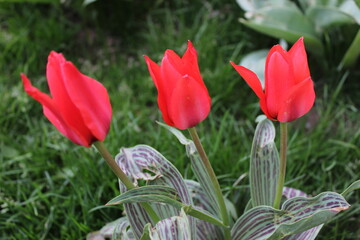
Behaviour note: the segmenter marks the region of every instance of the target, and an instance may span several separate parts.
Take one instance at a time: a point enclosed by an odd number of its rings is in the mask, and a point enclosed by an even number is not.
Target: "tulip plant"
[[[214,239],[253,240],[271,239],[306,240],[315,239],[324,223],[341,211],[348,209],[350,205],[346,200],[348,193],[360,187],[360,181],[353,183],[343,193],[325,192],[310,196],[299,190],[284,186],[286,166],[288,130],[287,124],[306,114],[313,106],[315,99],[314,85],[310,75],[303,38],[300,38],[288,52],[279,45],[273,46],[268,55],[266,61],[264,87],[254,72],[242,66],[230,62],[259,98],[261,108],[265,115],[258,117],[251,151],[249,175],[250,185],[250,198],[241,216],[237,217],[235,207],[223,194],[216,176],[198,135],[196,126],[208,116],[211,106],[211,99],[201,76],[197,60],[197,53],[190,40],[185,54],[181,57],[171,50],[166,51],[160,65],[145,56],[145,60],[151,77],[158,92],[158,105],[165,123],[157,123],[174,135],[185,148],[197,181],[184,179],[174,165],[155,149],[146,145],[139,145],[132,147],[123,147],[115,157],[107,150],[103,142],[109,130],[112,114],[112,109],[107,91],[102,84],[82,73],[60,53],[50,52],[46,72],[51,97],[35,88],[25,74],[21,75],[25,91],[42,105],[44,114],[61,133],[76,144],[87,147],[94,146],[102,156],[119,180],[120,195],[109,201],[107,205],[124,204],[125,216],[105,225],[101,230],[88,235],[88,239],[154,239],[174,240],[191,239],[210,240]],[[280,126],[280,155],[275,144],[275,128],[272,121],[278,121]],[[192,140],[186,138],[181,131],[188,130]]]

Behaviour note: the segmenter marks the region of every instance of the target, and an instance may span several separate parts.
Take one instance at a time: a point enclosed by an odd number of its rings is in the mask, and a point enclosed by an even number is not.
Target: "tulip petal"
[[[33,86],[27,76],[21,73],[21,76],[26,93],[37,101],[43,106],[43,110],[44,114],[53,125],[65,136],[75,143],[81,145],[88,147],[91,145],[89,144],[91,136],[87,136],[85,137],[72,130],[71,129],[64,120],[60,113],[57,109],[55,102],[50,97]]]
[[[277,120],[271,116],[268,111],[266,102],[266,98],[264,97],[262,98],[261,98],[259,102],[260,106],[260,107],[263,112],[268,118],[269,119],[273,121]]]
[[[98,141],[103,141],[108,133],[112,115],[112,110],[107,90],[103,85],[94,79],[82,74],[70,61],[63,64],[63,70],[64,84],[71,100],[81,114],[83,121],[87,128]]]
[[[260,99],[264,98],[264,92],[263,92],[261,83],[259,79],[256,74],[252,71],[242,66],[236,64],[230,61],[230,62],[235,69],[247,83],[255,93]]]
[[[290,56],[293,66],[295,80],[295,84],[299,83],[305,79],[309,78],[310,77],[310,73],[308,65],[307,56],[305,49],[303,37],[301,37],[292,47],[288,52]]]
[[[169,108],[169,115],[172,120],[177,128],[181,129],[185,129],[193,127],[206,118],[210,112],[211,100],[208,93],[207,89],[197,82],[195,79],[188,75],[184,75],[183,77],[179,79],[175,89],[174,89]]]
[[[184,54],[182,58],[184,66],[186,73],[192,77],[205,87],[204,83],[201,76],[198,64],[198,57],[197,52],[192,43],[190,42],[192,41],[188,41],[188,47]]]
[[[267,107],[269,115],[276,119],[278,114],[279,109],[282,104],[284,98],[290,88],[295,85],[294,80],[293,71],[291,61],[287,52],[279,45],[275,45],[275,46],[271,48],[266,60],[265,75],[265,93],[267,100]]]
[[[164,90],[166,85],[164,87],[164,81],[162,78],[161,73],[160,66],[151,60],[148,56],[144,56],[149,71],[152,79],[157,89],[158,93],[158,105],[162,114],[163,120],[169,125],[173,126],[173,124],[171,120],[168,115],[168,113],[166,99]]]
[[[75,131],[79,135],[83,136],[90,141],[93,139],[89,139],[91,135],[90,131],[85,124],[82,116],[79,110],[71,99],[68,91],[66,86],[67,82],[75,82],[78,80],[75,78],[69,79],[65,82],[66,78],[63,71],[63,67],[66,61],[62,54],[57,53],[52,51],[49,56],[46,70],[46,74],[50,91],[52,96],[53,101],[56,106],[56,110],[61,116],[63,120],[66,124],[68,131]],[[81,87],[77,89],[83,89]]]
[[[181,78],[182,76],[186,74],[183,70],[183,64],[180,58],[174,51],[170,50],[166,50],[165,54],[162,60],[160,70],[163,82],[162,87],[163,85],[163,90],[167,101],[171,98],[172,94],[173,91],[177,84],[177,80]]]
[[[288,93],[285,97],[283,102],[280,108],[277,119],[281,122],[289,122],[294,120],[306,114],[312,107],[314,103],[315,99],[315,95],[313,82],[310,77],[305,80],[291,88]]]

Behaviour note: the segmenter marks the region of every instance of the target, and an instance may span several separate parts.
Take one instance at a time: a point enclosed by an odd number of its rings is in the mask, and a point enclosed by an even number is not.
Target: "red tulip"
[[[245,80],[259,98],[262,111],[266,114],[269,119],[273,120],[277,120],[281,122],[290,122],[306,114],[313,106],[315,99],[314,85],[310,75],[303,39],[302,36],[292,47],[289,51],[285,51],[279,44],[272,47],[266,59],[265,74],[265,91],[263,91],[261,84],[255,73],[244,67],[231,63],[236,70]]]
[[[158,104],[164,120],[168,125],[173,126],[179,129],[185,129],[193,127],[206,118],[210,112],[211,102],[207,89],[200,74],[197,59],[197,53],[190,40],[188,43],[188,48],[181,59],[173,50],[167,50],[163,58],[160,67],[148,57],[144,56],[152,79],[158,91]]]
[[[25,74],[21,74],[24,87],[27,94],[42,104],[44,114],[53,125],[64,135],[72,141],[77,144],[88,147],[94,142],[104,140],[109,130],[112,113],[112,109],[107,91],[104,86],[95,80],[82,74],[70,61],[66,61],[62,54],[52,51],[49,56],[47,65],[46,74],[49,87],[52,97],[51,97],[32,86],[32,84]]]

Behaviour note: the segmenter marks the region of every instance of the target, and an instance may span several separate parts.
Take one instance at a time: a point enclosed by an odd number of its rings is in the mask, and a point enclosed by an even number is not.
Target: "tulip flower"
[[[266,59],[265,74],[265,91],[263,89],[260,81],[254,72],[244,67],[231,63],[236,70],[244,79],[260,99],[260,107],[269,119],[273,120],[277,120],[281,122],[290,122],[306,114],[313,106],[315,99],[314,85],[310,75],[307,59],[307,56],[304,45],[302,36],[292,47],[289,51],[285,51],[279,44],[272,47]]]
[[[21,76],[26,93],[39,102],[43,107],[43,113],[54,126],[65,136],[78,145],[89,147],[94,141],[103,141],[108,133],[110,125],[112,113],[112,109],[107,91],[103,85],[95,80],[82,74],[71,62],[66,60],[63,55],[52,51],[49,56],[46,70],[46,74],[49,88],[51,93],[51,97],[32,86],[30,81],[24,73]]]
[[[148,57],[144,56],[151,76],[158,92],[158,105],[162,113],[163,119],[168,125],[173,126],[179,129],[187,129],[195,126],[206,118],[210,112],[211,102],[207,89],[200,74],[197,58],[197,53],[191,42],[188,40],[188,48],[181,59],[173,50],[167,50],[163,58],[160,67]]]

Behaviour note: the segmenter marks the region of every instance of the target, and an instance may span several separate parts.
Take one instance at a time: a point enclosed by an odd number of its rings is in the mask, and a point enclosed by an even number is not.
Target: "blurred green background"
[[[169,48],[182,55],[186,47],[187,40],[191,40],[198,51],[200,69],[213,101],[211,114],[199,127],[199,133],[223,188],[241,213],[249,199],[248,178],[244,178],[237,186],[233,184],[240,176],[248,171],[250,151],[256,116],[260,114],[257,97],[230,65],[229,61],[239,62],[256,50],[269,48],[279,42],[279,37],[287,40],[290,47],[293,41],[288,34],[310,34],[318,49],[307,40],[309,63],[317,95],[315,106],[307,115],[290,124],[287,186],[298,188],[313,195],[327,190],[341,192],[352,182],[360,178],[360,93],[360,62],[357,57],[360,46],[357,42],[358,23],[349,18],[327,22],[327,17],[321,18],[325,23],[318,27],[319,18],[311,18],[314,14],[308,14],[309,2],[317,3],[320,9],[338,11],[341,4],[329,5],[325,4],[345,1],[268,1],[276,4],[269,6],[257,5],[259,1],[252,1],[250,8],[242,7],[234,0],[201,0],[145,1],[141,0],[55,1],[1,1],[0,8],[0,239],[84,239],[88,233],[121,216],[122,206],[97,208],[119,194],[116,178],[95,150],[74,145],[60,134],[43,116],[41,106],[24,93],[19,74],[24,71],[36,87],[48,93],[45,75],[47,56],[51,50],[61,52],[84,73],[103,83],[109,91],[114,113],[110,132],[104,143],[115,156],[121,146],[148,144],[154,147],[175,164],[186,178],[194,178],[185,151],[175,138],[154,122],[162,118],[157,107],[157,95],[142,56],[146,54],[156,61],[160,61],[165,50]],[[352,207],[324,226],[317,239],[360,239],[360,195],[358,190],[348,199]],[[281,25],[265,19],[274,17],[267,9],[275,10],[279,2],[292,9],[280,11],[300,11],[301,18],[293,23],[303,27],[295,33],[289,33],[295,28],[288,22],[285,29],[272,29]],[[267,21],[258,22],[251,17],[258,14]],[[249,60],[256,65],[261,59],[256,57]],[[308,30],[297,21],[307,21]]]

